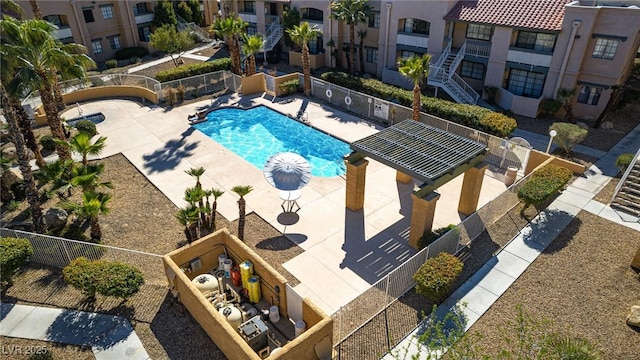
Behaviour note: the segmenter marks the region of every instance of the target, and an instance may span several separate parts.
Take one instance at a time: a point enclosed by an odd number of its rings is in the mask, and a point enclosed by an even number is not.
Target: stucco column
[[[433,224],[434,215],[435,215],[436,204],[440,197],[440,194],[436,192],[432,192],[422,197],[416,196],[416,193],[412,194],[413,205],[411,219],[411,224],[409,236],[409,246],[417,250],[419,240],[425,232],[431,231]]]
[[[467,216],[471,214],[477,210],[477,208],[485,171],[489,166],[480,164],[475,167],[470,168],[465,172],[459,201],[458,212],[459,212]]]
[[[345,160],[347,172],[346,175],[346,207],[354,212],[362,209],[364,205],[365,184],[366,176],[366,168],[368,164],[368,160],[364,159],[362,159],[352,162]]]
[[[396,174],[396,181],[405,184],[407,184],[413,181],[413,177],[404,173],[400,171],[397,171]]]

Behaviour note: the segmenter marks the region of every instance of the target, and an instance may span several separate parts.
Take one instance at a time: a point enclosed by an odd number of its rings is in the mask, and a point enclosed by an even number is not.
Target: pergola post
[[[366,175],[366,168],[369,162],[361,156],[356,156],[352,155],[345,159],[346,169],[346,207],[353,211],[361,210],[364,206],[365,185]]]
[[[412,182],[413,181],[413,177],[402,172],[398,170],[397,172],[396,170],[396,181],[400,183],[407,184]]]
[[[477,206],[478,204],[485,172],[488,167],[488,164],[479,164],[465,171],[463,181],[458,208],[458,212],[466,216],[470,215],[477,210]]]
[[[421,197],[414,192],[412,195],[413,205],[411,219],[411,224],[409,236],[409,245],[418,251],[418,242],[425,232],[431,231],[432,227],[436,208],[436,204],[440,197],[439,193],[434,191],[422,197]]]

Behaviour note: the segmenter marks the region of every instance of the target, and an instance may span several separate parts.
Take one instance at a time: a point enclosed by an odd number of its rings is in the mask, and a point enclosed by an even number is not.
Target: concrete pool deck
[[[306,251],[283,265],[301,282],[294,288],[301,297],[309,297],[328,314],[332,314],[367,289],[379,279],[416,253],[407,244],[412,203],[410,197],[414,184],[405,185],[395,182],[396,171],[370,158],[367,173],[364,210],[356,212],[345,210],[345,177],[325,178],[313,178],[303,190],[298,202],[301,208],[296,214],[283,214],[278,191],[265,181],[262,171],[193,128],[187,123],[187,116],[200,108],[209,106],[211,102],[207,100],[167,110],[152,104],[148,106],[125,100],[101,100],[80,105],[84,113],[102,112],[107,119],[96,126],[100,134],[109,138],[101,157],[121,153],[179,208],[185,204],[183,199],[184,189],[194,184],[194,179],[184,172],[190,168],[202,166],[207,170],[201,180],[204,188],[218,188],[226,192],[218,201],[218,211],[230,221],[238,217],[237,196],[230,189],[237,185],[250,185],[255,189],[246,196],[247,210],[255,212]],[[301,107],[305,107],[311,125],[346,141],[351,142],[377,132],[380,128],[357,117],[301,97],[290,97],[275,103],[257,96],[242,98],[234,94],[220,98],[220,106],[251,105],[265,105],[286,114],[296,114]],[[441,196],[434,221],[434,229],[451,223],[458,224],[461,220],[457,207],[462,180],[460,176],[439,189]],[[506,189],[500,176],[486,171],[479,203],[479,208]],[[78,108],[73,108],[61,115],[66,118],[78,116]],[[178,242],[184,239],[165,239]]]

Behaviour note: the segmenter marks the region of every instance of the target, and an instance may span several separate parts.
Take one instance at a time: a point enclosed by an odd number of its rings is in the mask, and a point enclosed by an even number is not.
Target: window
[[[109,36],[108,38],[110,45],[110,46],[112,50],[116,50],[121,48],[120,39],[119,35]]]
[[[101,41],[101,39],[94,39],[96,40],[91,40],[91,44],[92,50],[94,54],[99,54],[103,52]]]
[[[366,62],[371,63],[377,63],[378,59],[378,49],[371,48],[367,48],[366,51]]]
[[[399,53],[399,57],[403,59],[407,59],[413,56],[418,55],[414,52],[405,50],[401,50]]]
[[[577,102],[592,105],[597,105],[602,91],[602,88],[584,85],[581,89],[578,98]]]
[[[478,24],[468,24],[466,34],[466,38],[473,39],[484,40],[488,41],[491,40],[492,27],[490,25]]]
[[[150,26],[145,26],[143,27],[139,27],[138,30],[139,40],[144,42],[148,42],[149,41],[150,33]]]
[[[255,35],[257,32],[257,24],[255,23],[248,23],[247,27],[246,28],[246,33],[249,35]]]
[[[592,55],[593,58],[597,58],[610,60],[614,58],[620,40],[611,39],[597,38],[595,46]]]
[[[90,23],[95,22],[94,15],[93,17],[93,12],[91,8],[87,9],[83,9],[83,13],[84,19],[86,23]]]
[[[461,76],[476,79],[482,80],[484,78],[485,66],[483,63],[480,63],[468,61],[462,61],[461,68]]]
[[[537,33],[524,31],[520,31],[517,38],[515,47],[534,50],[538,51],[552,53],[555,44],[556,36],[552,34],[541,33]]]
[[[108,5],[104,5],[100,6],[100,7],[104,21],[105,20],[113,19],[114,15],[113,14],[113,5],[109,4]]]
[[[149,13],[149,11],[147,8],[147,4],[143,2],[144,3],[139,3],[135,5],[134,4],[133,10],[134,8],[134,16],[136,16]]]
[[[245,13],[249,13],[254,14],[256,13],[255,2],[256,1],[244,1],[244,8],[243,12]]]
[[[368,19],[368,27],[373,28],[380,28],[380,13],[376,12],[370,15]]]
[[[507,82],[507,90],[516,95],[535,98],[539,98],[542,93],[543,88],[546,76],[544,73],[541,73],[511,68]]]
[[[421,34],[428,35],[429,33],[430,23],[428,22],[417,19],[405,19],[402,29],[402,32],[407,33]]]
[[[60,28],[61,27],[67,27],[68,25],[65,19],[60,15],[49,15],[43,17],[43,20],[55,25]]]
[[[313,8],[304,8],[303,11],[302,15],[302,19],[307,20],[309,20],[321,22],[323,21],[323,11]]]

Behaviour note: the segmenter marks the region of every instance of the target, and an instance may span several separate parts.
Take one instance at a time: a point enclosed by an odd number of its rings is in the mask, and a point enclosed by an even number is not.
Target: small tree
[[[565,122],[573,122],[572,102],[571,101],[574,96],[576,92],[576,88],[568,89],[563,89],[558,90],[557,96],[557,100],[561,103],[563,108],[565,112],[563,120]]]
[[[19,268],[23,266],[26,262],[33,254],[33,250],[31,244],[27,239],[17,238],[0,238],[0,274],[2,274],[2,280],[1,278],[0,288],[3,288],[12,284],[12,278]]]
[[[214,188],[210,190],[210,193],[214,198],[211,209],[210,220],[211,229],[212,231],[216,229],[216,223],[217,203],[217,199],[224,194],[224,191],[217,189]]]
[[[186,2],[182,1],[178,4],[176,11],[176,15],[180,17],[188,23],[193,22],[193,12],[191,7]]]
[[[155,30],[150,36],[150,45],[161,51],[167,52],[170,56],[175,66],[179,67],[179,60],[183,52],[192,48],[195,43],[189,31],[185,30],[178,32],[173,25],[165,25]],[[178,54],[178,58],[174,58],[174,54]]]
[[[588,130],[581,127],[577,125],[569,123],[553,123],[549,128],[550,131],[555,130],[558,134],[553,138],[553,142],[557,144],[565,153],[569,154],[576,145],[584,140],[588,134]]]
[[[155,5],[154,10],[154,14],[153,25],[159,28],[165,25],[169,25],[175,27],[178,23],[176,15],[174,11],[172,2],[167,0],[158,0]]]
[[[357,35],[359,39],[359,54],[360,72],[364,74],[365,70],[364,55],[364,41],[367,36],[367,30],[357,30]]]
[[[296,44],[289,34],[288,31],[292,29],[300,24],[301,18],[299,11],[295,7],[291,9],[286,11],[285,10],[282,16],[282,24],[284,32],[284,42],[287,47],[293,48]]]
[[[556,193],[570,180],[573,174],[571,170],[555,165],[549,164],[533,173],[530,180],[518,189],[518,199],[525,204],[521,210],[519,215],[523,216],[527,208],[532,205],[537,205],[543,202]]]
[[[200,2],[197,0],[188,0],[188,4],[191,9],[192,15],[192,21],[198,26],[202,25],[203,18],[203,14],[201,10],[200,9]]]
[[[427,297],[437,303],[442,302],[449,294],[451,287],[462,271],[463,267],[463,263],[458,258],[453,255],[443,252],[437,256],[429,259],[420,267],[413,277],[416,282],[416,292]]]
[[[240,240],[244,240],[244,232],[246,217],[246,201],[243,197],[250,193],[253,189],[250,185],[244,186],[234,186],[231,190],[240,196],[238,203],[239,209],[238,232],[238,237]]]
[[[65,202],[61,204],[62,208],[76,214],[80,219],[88,219],[90,223],[90,235],[93,240],[98,241],[101,239],[102,234],[99,222],[99,216],[108,214],[110,210],[107,206],[111,198],[111,194],[101,193],[89,190],[82,193],[82,204],[77,204],[70,202]]]

